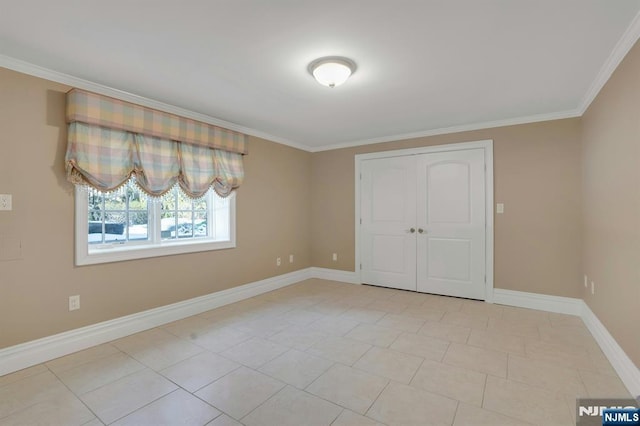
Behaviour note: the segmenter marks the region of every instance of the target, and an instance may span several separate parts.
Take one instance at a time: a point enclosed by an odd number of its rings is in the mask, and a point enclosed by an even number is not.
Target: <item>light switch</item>
[[[0,194],[0,211],[11,211],[12,209],[12,195],[10,194]]]
[[[496,210],[497,213],[499,214],[503,214],[504,212],[504,204],[502,203],[497,203]]]

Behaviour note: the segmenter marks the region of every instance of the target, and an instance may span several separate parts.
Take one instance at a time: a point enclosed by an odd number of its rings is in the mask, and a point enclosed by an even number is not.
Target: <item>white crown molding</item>
[[[576,109],[507,119],[475,123],[379,137],[320,146],[316,147],[300,143],[206,115],[96,83],[0,54],[0,66],[30,75],[135,103],[229,129],[312,153],[417,138],[516,125],[578,117],[583,115],[629,51],[640,37],[640,12],[638,12],[629,26],[618,41],[582,100]]]
[[[532,123],[578,117],[582,114],[577,110],[569,110],[552,113],[512,118],[508,119],[462,125],[421,131],[417,132],[386,136],[368,139],[309,148],[310,152],[319,152],[374,144],[404,140],[432,136],[478,130]]]
[[[229,122],[204,114],[182,108],[80,78],[7,56],[0,54],[0,66],[9,69],[29,75],[104,95],[200,121],[232,130],[311,153],[358,146],[430,136],[507,126],[568,118],[579,117],[581,113],[575,110],[529,116],[428,130],[419,132],[391,135],[375,138],[314,147],[299,143],[254,129]]]
[[[580,104],[578,109],[579,115],[583,115],[625,57],[629,51],[640,38],[640,12],[638,12],[627,29],[623,34],[616,44],[613,50],[601,68],[598,74],[585,95]]]
[[[310,268],[300,270],[247,284],[195,298],[76,329],[6,348],[0,350],[0,376],[81,350],[178,320],[290,285],[313,277]]]
[[[581,316],[587,327],[631,394],[636,398],[640,397],[640,370],[626,354],[606,328],[600,321],[587,304],[582,300],[583,309]]]
[[[246,127],[207,115],[124,91],[43,67],[4,55],[0,54],[0,66],[14,71],[85,90],[155,109],[199,121],[270,141],[309,152],[309,147],[283,138],[265,133],[258,130]]]

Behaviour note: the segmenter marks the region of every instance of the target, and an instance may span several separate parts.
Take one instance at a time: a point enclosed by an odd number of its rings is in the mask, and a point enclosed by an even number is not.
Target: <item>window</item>
[[[76,265],[83,265],[110,262],[235,247],[235,193],[224,199],[211,190],[201,199],[193,200],[187,197],[176,187],[159,199],[152,199],[139,189],[134,182],[130,181],[119,189],[109,193],[103,193],[94,189],[77,187],[76,192]]]
[[[76,264],[82,265],[220,249],[235,247],[235,190],[241,185],[244,178],[243,156],[247,154],[247,135],[206,123],[94,93],[73,89],[67,93],[67,149],[65,157],[67,180],[76,185],[76,212],[75,216]],[[157,200],[144,194],[164,195]],[[201,197],[194,201],[187,196]],[[180,189],[172,188],[177,181]],[[120,186],[128,178],[128,184]]]

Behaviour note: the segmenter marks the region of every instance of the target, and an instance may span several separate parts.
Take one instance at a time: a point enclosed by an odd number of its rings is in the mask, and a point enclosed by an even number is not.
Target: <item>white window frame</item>
[[[156,233],[155,242],[143,244],[109,244],[97,246],[90,245],[88,241],[88,193],[83,188],[76,186],[75,191],[75,264],[79,266],[139,259],[232,248],[236,248],[236,199],[235,192],[228,196],[229,200],[230,239],[223,241],[214,241],[213,237],[181,240],[161,240],[160,236],[159,220],[153,222],[157,224],[157,229],[148,229],[149,235]],[[213,205],[208,210],[208,223],[212,223]],[[150,223],[155,215],[154,208],[149,208]]]

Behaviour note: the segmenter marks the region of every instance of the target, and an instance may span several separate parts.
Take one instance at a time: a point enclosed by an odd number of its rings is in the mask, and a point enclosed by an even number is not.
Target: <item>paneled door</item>
[[[416,291],[416,181],[416,165],[415,158],[411,156],[365,160],[361,168],[361,215],[362,279],[364,283]]]
[[[458,150],[363,160],[361,164],[360,193],[361,279],[363,283],[422,292],[478,299],[485,299],[485,201],[485,161],[483,148]]]
[[[417,290],[423,292],[477,299],[485,299],[485,164],[483,148],[425,154],[419,156],[417,170],[418,181],[417,188]]]

